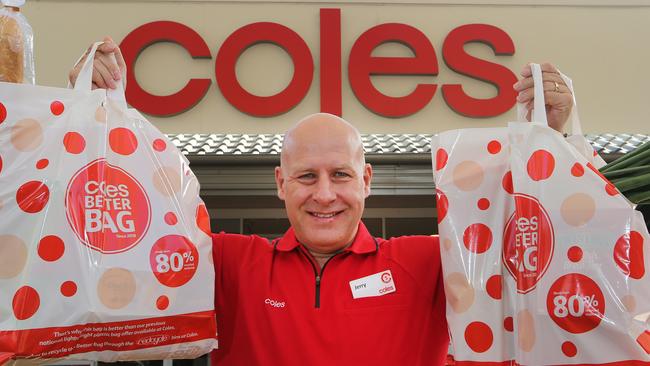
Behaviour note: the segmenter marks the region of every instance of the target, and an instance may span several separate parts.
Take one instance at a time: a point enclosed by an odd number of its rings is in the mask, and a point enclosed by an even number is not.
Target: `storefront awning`
[[[167,136],[188,158],[201,184],[203,196],[276,196],[273,168],[279,163],[282,140],[282,134],[176,134]],[[367,163],[373,164],[374,172],[372,191],[373,195],[392,196],[431,196],[434,192],[431,165],[430,134],[362,134]],[[644,134],[595,134],[586,136],[596,151],[607,161],[611,161],[649,141],[650,135]]]
[[[226,163],[231,161],[242,164],[250,157],[255,164],[278,161],[282,143],[282,134],[168,134],[168,138],[194,163]],[[363,134],[362,138],[367,159],[372,162],[392,161],[389,157],[395,159],[399,156],[404,156],[401,161],[420,162],[423,157],[430,160],[430,143],[431,134]],[[590,134],[586,136],[596,151],[607,160],[611,160],[636,148],[642,144],[650,140],[650,135],[644,134]]]

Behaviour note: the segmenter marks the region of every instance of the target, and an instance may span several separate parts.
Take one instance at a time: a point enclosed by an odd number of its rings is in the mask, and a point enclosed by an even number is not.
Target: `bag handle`
[[[548,127],[548,123],[546,115],[546,111],[544,94],[542,73],[540,65],[535,63],[530,63],[533,78],[534,100],[534,106],[533,108],[531,122],[542,123]],[[518,120],[522,122],[527,122],[526,117],[527,111],[523,103],[517,103],[517,112]]]
[[[112,101],[116,103],[125,110],[128,108],[125,95],[126,83],[126,74],[125,69],[121,74],[121,78],[116,84],[116,89],[107,89],[107,98]],[[114,53],[111,53],[109,57],[110,57],[113,63],[117,64],[116,58]]]
[[[78,75],[74,88],[75,91],[90,91],[92,86],[93,61],[97,48],[104,42],[95,42],[88,51],[86,59]],[[82,55],[75,64],[76,65],[80,62],[84,55]]]
[[[74,88],[75,91],[90,91],[92,88],[92,84],[93,64],[94,56],[99,46],[103,44],[103,42],[94,42],[90,49],[78,76]],[[117,85],[115,89],[107,89],[106,93],[109,100],[113,101],[126,109],[127,107],[125,95],[125,84],[126,76],[123,71],[121,80],[116,83]],[[115,56],[112,52],[109,56],[114,63],[117,63]],[[84,56],[82,55],[77,61],[77,65]]]
[[[573,101],[573,105],[570,117],[571,121],[571,135],[583,135],[581,124],[579,117],[577,103],[573,86],[572,79],[567,76],[561,72],[559,72],[561,77],[570,91],[572,95]]]

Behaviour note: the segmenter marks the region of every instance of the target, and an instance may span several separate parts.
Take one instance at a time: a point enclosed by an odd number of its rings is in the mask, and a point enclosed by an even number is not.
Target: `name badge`
[[[357,279],[349,282],[352,293],[354,299],[369,297],[382,296],[397,291],[393,279],[392,274],[390,270],[386,270],[381,272]]]

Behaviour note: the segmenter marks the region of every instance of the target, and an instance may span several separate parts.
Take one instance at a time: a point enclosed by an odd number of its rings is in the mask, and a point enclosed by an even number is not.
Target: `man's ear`
[[[364,167],[364,172],[363,176],[364,184],[364,195],[366,198],[370,195],[371,191],[371,182],[373,174],[372,166],[370,164],[366,163]]]
[[[275,179],[277,191],[277,195],[279,199],[284,200],[285,198],[284,183],[284,178],[282,172],[281,167],[277,166],[275,168]]]

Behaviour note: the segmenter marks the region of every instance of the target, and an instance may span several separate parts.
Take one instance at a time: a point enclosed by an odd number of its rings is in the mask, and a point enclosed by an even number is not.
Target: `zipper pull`
[[[315,279],[315,308],[320,308],[320,288],[321,276],[319,275],[317,275]]]

